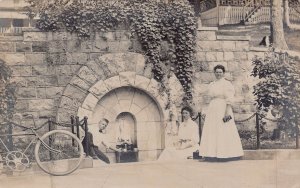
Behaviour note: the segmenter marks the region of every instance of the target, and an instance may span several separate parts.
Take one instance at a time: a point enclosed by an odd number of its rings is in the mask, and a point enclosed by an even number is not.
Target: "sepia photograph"
[[[300,111],[300,0],[0,0],[0,188],[300,188],[300,149],[299,145]]]

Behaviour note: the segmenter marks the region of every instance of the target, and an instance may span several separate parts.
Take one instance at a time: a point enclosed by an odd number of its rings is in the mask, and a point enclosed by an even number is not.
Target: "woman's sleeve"
[[[227,85],[226,83],[225,92],[225,99],[227,104],[232,104],[234,101],[235,90],[234,87],[231,82],[228,81]]]

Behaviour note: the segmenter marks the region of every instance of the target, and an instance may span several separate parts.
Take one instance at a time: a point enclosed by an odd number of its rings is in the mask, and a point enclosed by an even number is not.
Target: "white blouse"
[[[226,78],[221,78],[223,79],[217,80],[215,81],[210,83],[208,87],[208,95],[214,99],[216,98],[225,99],[227,104],[232,104],[234,100],[235,91],[234,87],[231,82],[225,79]]]
[[[185,140],[189,139],[197,143],[199,142],[199,131],[198,126],[195,122],[190,119],[186,120],[188,121],[182,122],[181,121],[178,132],[178,137],[179,139],[183,139]]]

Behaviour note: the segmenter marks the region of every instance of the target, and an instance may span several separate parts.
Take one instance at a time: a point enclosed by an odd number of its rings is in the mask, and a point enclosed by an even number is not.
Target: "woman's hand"
[[[194,142],[190,139],[180,139],[177,143],[175,147],[177,150],[182,150],[193,146],[194,144]]]
[[[223,118],[223,122],[227,122],[232,119],[232,117],[230,113],[229,114],[230,108],[231,108],[229,104],[227,104],[226,107],[225,114]]]
[[[204,121],[206,117],[206,114],[201,114],[201,119]]]

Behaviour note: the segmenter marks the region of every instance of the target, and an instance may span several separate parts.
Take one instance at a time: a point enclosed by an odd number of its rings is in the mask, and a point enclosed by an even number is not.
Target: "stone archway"
[[[164,147],[164,116],[158,103],[145,92],[140,89],[130,86],[124,86],[112,90],[108,92],[94,104],[89,106],[93,106],[93,109],[87,110],[81,107],[78,113],[79,116],[87,115],[89,118],[91,132],[95,135],[95,140],[97,140],[97,122],[104,117],[110,121],[107,132],[108,139],[111,145],[116,145],[118,134],[121,127],[119,119],[121,115],[127,115],[127,123],[132,123],[132,125],[126,125],[130,132],[122,136],[124,137],[131,137],[131,141],[135,144],[139,150],[139,161],[150,160],[155,160]],[[84,102],[82,106],[88,106]],[[127,128],[123,124],[123,128]],[[94,144],[100,144],[99,142]]]
[[[70,115],[76,114],[81,118],[87,116],[92,127],[97,124],[98,117],[106,117],[110,122],[114,123],[118,115],[123,112],[129,112],[136,118],[137,126],[137,143],[140,151],[139,156],[139,160],[156,160],[164,146],[164,128],[165,120],[168,115],[166,110],[163,110],[167,102],[167,95],[164,93],[159,93],[159,83],[150,76],[149,71],[145,65],[145,59],[141,54],[131,53],[117,53],[113,54],[106,54],[82,66],[72,78],[70,82],[66,87],[61,98],[57,113],[57,120],[60,122],[69,122]],[[126,98],[113,98],[119,95]],[[110,105],[113,101],[116,105]],[[129,99],[130,93],[133,97]],[[146,102],[146,106],[142,105]],[[105,110],[101,109],[103,106]],[[100,113],[107,112],[104,114]]]

